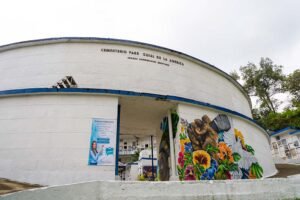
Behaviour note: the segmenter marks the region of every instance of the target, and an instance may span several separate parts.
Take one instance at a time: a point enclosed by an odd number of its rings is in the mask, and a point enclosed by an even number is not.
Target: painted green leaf
[[[246,147],[246,151],[250,152],[253,156],[255,152],[254,150],[251,146],[246,144],[245,147]]]
[[[237,171],[238,169],[238,164],[234,163],[233,163],[231,164],[230,164],[228,168],[230,172],[231,171]]]
[[[233,156],[234,161],[237,162],[241,159],[241,158],[240,154],[239,154],[235,152],[235,153],[232,154]]]
[[[173,134],[173,138],[177,137],[176,136],[177,131],[177,127],[179,120],[179,114],[178,116],[177,112],[172,112],[171,114],[172,128]]]
[[[180,140],[183,140],[187,138],[187,136],[186,135],[181,133],[179,136]]]
[[[206,148],[206,150],[209,154],[218,153],[219,152],[219,148],[217,147],[215,147],[210,144],[208,144]]]
[[[253,163],[250,168],[251,173],[257,178],[261,178],[263,175],[263,168],[257,163]]]

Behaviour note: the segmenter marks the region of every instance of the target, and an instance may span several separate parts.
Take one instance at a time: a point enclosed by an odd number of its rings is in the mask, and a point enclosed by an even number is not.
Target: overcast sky
[[[54,37],[76,36],[127,39],[159,45],[189,54],[212,64],[227,72],[237,69],[242,65],[246,65],[248,61],[258,63],[261,57],[269,57],[277,64],[282,64],[285,68],[284,73],[289,73],[300,67],[300,0],[221,0],[217,1],[209,0],[184,0],[180,1],[172,0],[121,0],[117,1],[113,0],[69,0],[25,0],[1,0],[0,5],[0,45],[27,40]]]

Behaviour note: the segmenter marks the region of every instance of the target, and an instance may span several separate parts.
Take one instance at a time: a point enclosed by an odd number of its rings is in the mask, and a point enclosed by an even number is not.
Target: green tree
[[[295,109],[288,109],[280,113],[274,113],[272,112],[270,113],[266,116],[259,119],[259,123],[265,128],[269,130],[278,130],[289,126],[291,127],[300,128],[300,107],[299,107]]]
[[[234,79],[237,81],[241,78],[240,77],[236,70],[233,71],[228,74]]]
[[[299,107],[300,105],[300,69],[296,70],[287,77],[284,85],[285,91],[289,92],[293,97],[292,102],[295,107]]]
[[[240,67],[241,77],[244,82],[243,86],[249,95],[250,96],[254,96],[258,97],[259,109],[260,114],[264,116],[268,115],[271,112],[276,113],[279,103],[277,99],[273,96],[279,93],[283,92],[283,84],[285,77],[282,71],[283,66],[278,65],[274,64],[272,60],[268,58],[261,58],[260,62],[258,67],[254,63],[249,63],[245,66]]]

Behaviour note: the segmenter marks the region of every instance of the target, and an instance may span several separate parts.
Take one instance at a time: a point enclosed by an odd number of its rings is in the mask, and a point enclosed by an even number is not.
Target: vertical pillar
[[[151,179],[153,182],[155,178],[154,177],[154,162],[153,158],[154,160],[153,149],[153,137],[151,134],[151,159],[152,163],[151,161],[152,166],[151,170],[152,168],[152,175]]]
[[[172,121],[171,116],[171,112],[169,109],[168,114],[168,126],[169,132],[170,146],[170,150],[171,166],[171,175],[170,180],[176,180],[176,173],[175,169],[176,169],[175,157],[174,142],[173,136]]]
[[[118,180],[119,180],[119,175],[118,171],[119,163],[118,164],[119,160],[119,150],[120,134],[120,111],[121,107],[122,106],[118,105],[117,114],[117,125],[116,140],[116,150],[115,165],[115,179]]]

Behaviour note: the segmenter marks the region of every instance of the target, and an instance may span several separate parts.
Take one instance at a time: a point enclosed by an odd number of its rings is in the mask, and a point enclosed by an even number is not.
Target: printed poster
[[[115,160],[116,132],[116,120],[114,119],[108,119],[94,118],[92,121],[92,129],[90,143],[89,161],[88,162],[89,165],[115,165]]]

